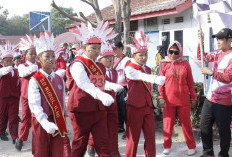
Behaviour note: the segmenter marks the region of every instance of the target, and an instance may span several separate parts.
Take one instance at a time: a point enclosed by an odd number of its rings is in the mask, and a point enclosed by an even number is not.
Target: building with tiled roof
[[[192,0],[132,0],[131,3],[131,15],[130,19],[131,21],[141,19],[153,17],[163,16],[166,15],[175,14],[183,11],[192,6]],[[111,5],[101,10],[102,15],[104,20],[110,21],[112,23],[116,22],[115,21],[115,13],[113,5]],[[91,21],[96,22],[96,20],[95,13],[93,13],[86,17]],[[74,27],[77,25],[79,25],[79,23],[74,23],[70,25],[66,28],[69,29]]]
[[[155,57],[157,53],[157,46],[162,45],[166,50],[171,42],[177,39],[181,44],[183,48],[183,54],[189,62],[191,66],[194,79],[195,82],[200,82],[203,80],[201,72],[200,73],[201,63],[197,59],[196,53],[198,44],[198,30],[199,28],[198,23],[193,17],[192,0],[131,0],[130,36],[137,36],[141,30],[145,32],[149,37],[152,42],[148,46],[148,58],[147,65],[152,68],[155,68]],[[211,37],[213,33],[210,22],[207,26],[203,27],[203,31],[205,35],[205,40],[204,44],[206,53],[212,51],[216,46],[216,41]],[[115,15],[113,5],[111,5],[101,10],[102,15],[104,20],[108,20],[113,25],[115,22]],[[90,20],[96,22],[96,18],[94,13],[86,17]],[[71,29],[75,27],[76,23],[74,23],[67,28]],[[230,4],[231,4],[231,0],[227,0]],[[206,19],[205,21],[210,21]]]
[[[20,39],[22,36],[5,36],[0,34],[0,45],[4,45],[6,41],[10,41],[12,44],[17,45],[19,43]]]

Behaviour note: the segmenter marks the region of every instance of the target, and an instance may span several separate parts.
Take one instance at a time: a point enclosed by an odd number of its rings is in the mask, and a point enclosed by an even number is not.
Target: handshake
[[[13,67],[12,66],[8,66],[6,67],[2,67],[0,70],[0,72],[2,76],[6,75],[13,70]]]

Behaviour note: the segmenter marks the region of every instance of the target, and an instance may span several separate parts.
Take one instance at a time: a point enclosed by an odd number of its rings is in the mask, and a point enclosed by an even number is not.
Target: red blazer
[[[143,81],[137,80],[131,80],[127,78],[128,84],[128,94],[127,105],[129,105],[133,107],[138,108],[147,107],[145,106],[153,107],[153,105],[151,95],[150,93],[144,84]],[[147,73],[151,74],[151,69],[149,67],[145,66]],[[130,66],[130,64],[126,65],[129,66]]]
[[[33,73],[25,77],[20,77],[21,85],[21,97],[23,97],[27,99],[28,99],[28,87],[30,78],[37,72],[33,72]],[[25,66],[28,67],[29,66],[26,62],[22,64]],[[38,63],[38,69],[42,68],[41,67],[40,63],[39,65]]]
[[[14,69],[14,75],[12,78],[12,74],[11,72],[6,75],[2,76],[0,79],[0,98],[4,98],[11,97],[19,98],[20,96],[20,82],[18,74],[18,70],[14,68],[13,71]]]
[[[81,89],[77,86],[75,81],[73,79],[69,70],[69,68],[66,73],[68,78],[71,79],[70,81],[72,85],[72,87],[70,87],[69,98],[68,100],[66,109],[69,111],[76,112],[88,112],[101,110],[105,110],[105,106],[100,102],[102,101],[94,99],[92,96]],[[105,75],[106,71],[105,67],[100,63],[96,63]],[[85,69],[85,70],[88,76],[90,75],[90,74],[86,68]],[[72,63],[72,64],[75,62],[80,62],[76,60],[75,59]]]

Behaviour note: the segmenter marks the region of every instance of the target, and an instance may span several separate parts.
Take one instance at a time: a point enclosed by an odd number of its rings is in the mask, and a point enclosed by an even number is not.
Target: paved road
[[[162,132],[160,131],[156,131],[156,145],[157,157],[187,157],[187,147],[182,137],[180,136],[174,137],[173,140],[172,150],[170,154],[166,156],[162,154],[163,149],[162,145],[163,141]],[[11,139],[10,136],[8,136],[10,140],[8,141],[1,141],[0,139],[0,157],[32,157],[31,150],[31,142],[32,138],[31,131],[27,142],[24,142],[24,146],[21,152],[19,152],[15,149]],[[125,153],[126,141],[121,139],[122,134],[119,134],[119,150],[122,157],[125,157]],[[143,148],[144,138],[142,134],[141,133],[140,141],[138,147],[137,157],[145,157]],[[202,149],[202,145],[200,141],[198,138],[197,143],[197,154],[191,157],[199,157],[201,154]],[[218,146],[219,141],[217,140],[218,141],[214,141],[215,153],[216,154],[218,153],[219,149],[219,144]],[[69,130],[72,131],[72,130],[69,119],[67,119],[67,122]],[[69,135],[71,141],[73,140],[72,135]],[[230,156],[232,156],[232,149],[230,149]],[[21,115],[21,107],[20,109],[20,117]],[[85,155],[85,157],[88,157],[88,155]]]

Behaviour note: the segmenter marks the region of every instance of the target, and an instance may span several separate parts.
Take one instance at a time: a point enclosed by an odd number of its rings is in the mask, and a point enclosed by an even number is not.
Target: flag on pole
[[[227,1],[228,0],[193,0],[193,8],[194,16],[198,22],[202,25],[205,25],[207,22],[207,16],[210,15],[211,24],[213,31],[214,35],[216,33],[223,28],[231,28],[232,30],[232,9],[230,5]]]

